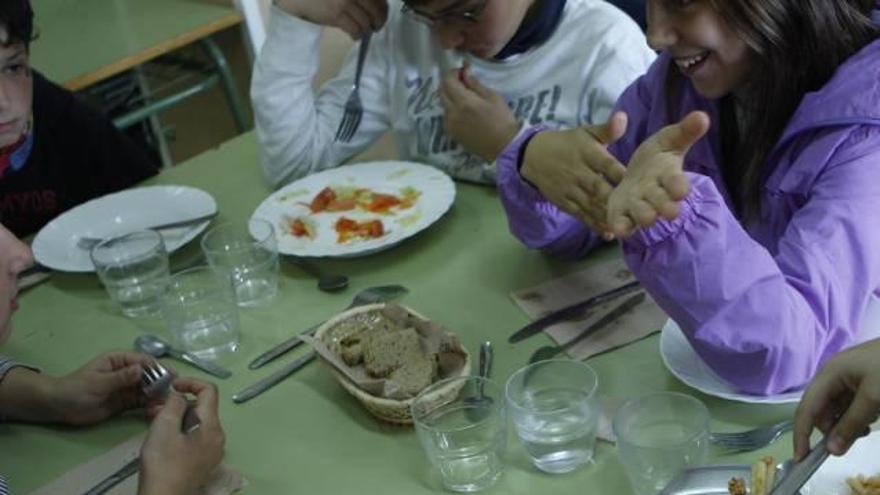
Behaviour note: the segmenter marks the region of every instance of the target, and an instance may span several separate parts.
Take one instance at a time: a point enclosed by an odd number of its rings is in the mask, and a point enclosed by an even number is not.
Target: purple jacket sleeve
[[[720,375],[744,392],[764,395],[799,388],[808,382],[825,359],[853,342],[869,299],[880,283],[880,231],[872,217],[880,208],[880,178],[878,174],[880,131],[871,127],[835,131],[850,135],[836,150],[787,225],[783,226],[773,254],[752,238],[732,215],[713,182],[705,176],[689,173],[693,188],[675,221],[663,221],[623,242],[626,261],[664,310],[679,324],[698,354]],[[804,152],[803,160],[816,159]]]

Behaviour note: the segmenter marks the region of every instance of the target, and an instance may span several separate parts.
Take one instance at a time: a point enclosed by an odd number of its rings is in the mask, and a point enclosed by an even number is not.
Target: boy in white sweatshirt
[[[355,0],[274,0],[266,41],[256,62],[251,90],[265,176],[272,185],[280,186],[314,172],[336,167],[374,143],[388,130],[393,133],[401,159],[432,164],[458,179],[494,185],[494,158],[522,127],[546,122],[564,128],[605,122],[618,96],[655,58],[638,26],[625,14],[603,0]],[[320,37],[324,26],[341,28],[354,38],[374,31],[359,87],[364,113],[359,128],[349,143],[334,140],[355,77],[356,46],[337,75],[316,93],[311,85],[318,68]]]

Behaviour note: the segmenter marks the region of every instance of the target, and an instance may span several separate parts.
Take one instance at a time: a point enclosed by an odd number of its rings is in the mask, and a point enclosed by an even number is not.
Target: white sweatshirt
[[[254,69],[251,91],[264,172],[271,185],[280,186],[314,172],[336,167],[373,144],[387,131],[392,131],[402,159],[435,165],[457,179],[494,184],[495,165],[467,152],[443,132],[443,110],[436,93],[441,79],[447,71],[461,67],[465,55],[470,59],[473,77],[504,96],[519,121],[525,126],[547,122],[563,127],[604,122],[621,92],[648,68],[655,57],[639,27],[625,14],[603,0],[568,0],[559,26],[548,41],[526,52],[501,61],[487,61],[442,48],[433,38],[429,28],[400,13],[400,0],[391,0],[389,20],[382,30],[373,36],[361,80],[361,97],[365,111],[359,128],[350,143],[333,141],[354,79],[357,45],[348,56],[341,71],[315,94],[311,84],[318,68],[322,27],[289,15],[273,6],[265,42]]]

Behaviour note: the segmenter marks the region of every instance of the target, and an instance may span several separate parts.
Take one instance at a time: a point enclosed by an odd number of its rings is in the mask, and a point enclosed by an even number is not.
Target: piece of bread
[[[413,327],[396,331],[374,331],[365,336],[362,342],[364,367],[369,375],[376,378],[386,378],[395,370],[405,364],[415,356],[424,355],[422,351],[419,336]]]
[[[401,391],[408,396],[414,396],[433,382],[436,378],[438,369],[436,355],[426,355],[422,353],[409,356],[405,363],[390,373],[388,379],[398,385]]]

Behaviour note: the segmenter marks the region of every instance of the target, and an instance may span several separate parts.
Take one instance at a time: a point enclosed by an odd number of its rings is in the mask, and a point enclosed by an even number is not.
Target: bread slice
[[[416,395],[422,390],[432,383],[436,377],[438,368],[436,355],[427,355],[420,352],[417,354],[410,355],[405,364],[391,372],[388,379],[398,385],[404,394],[411,397]]]
[[[368,333],[362,342],[364,367],[369,375],[376,378],[386,378],[395,370],[403,365],[414,356],[425,355],[422,351],[419,336],[414,328],[407,328],[397,331],[378,331]]]

